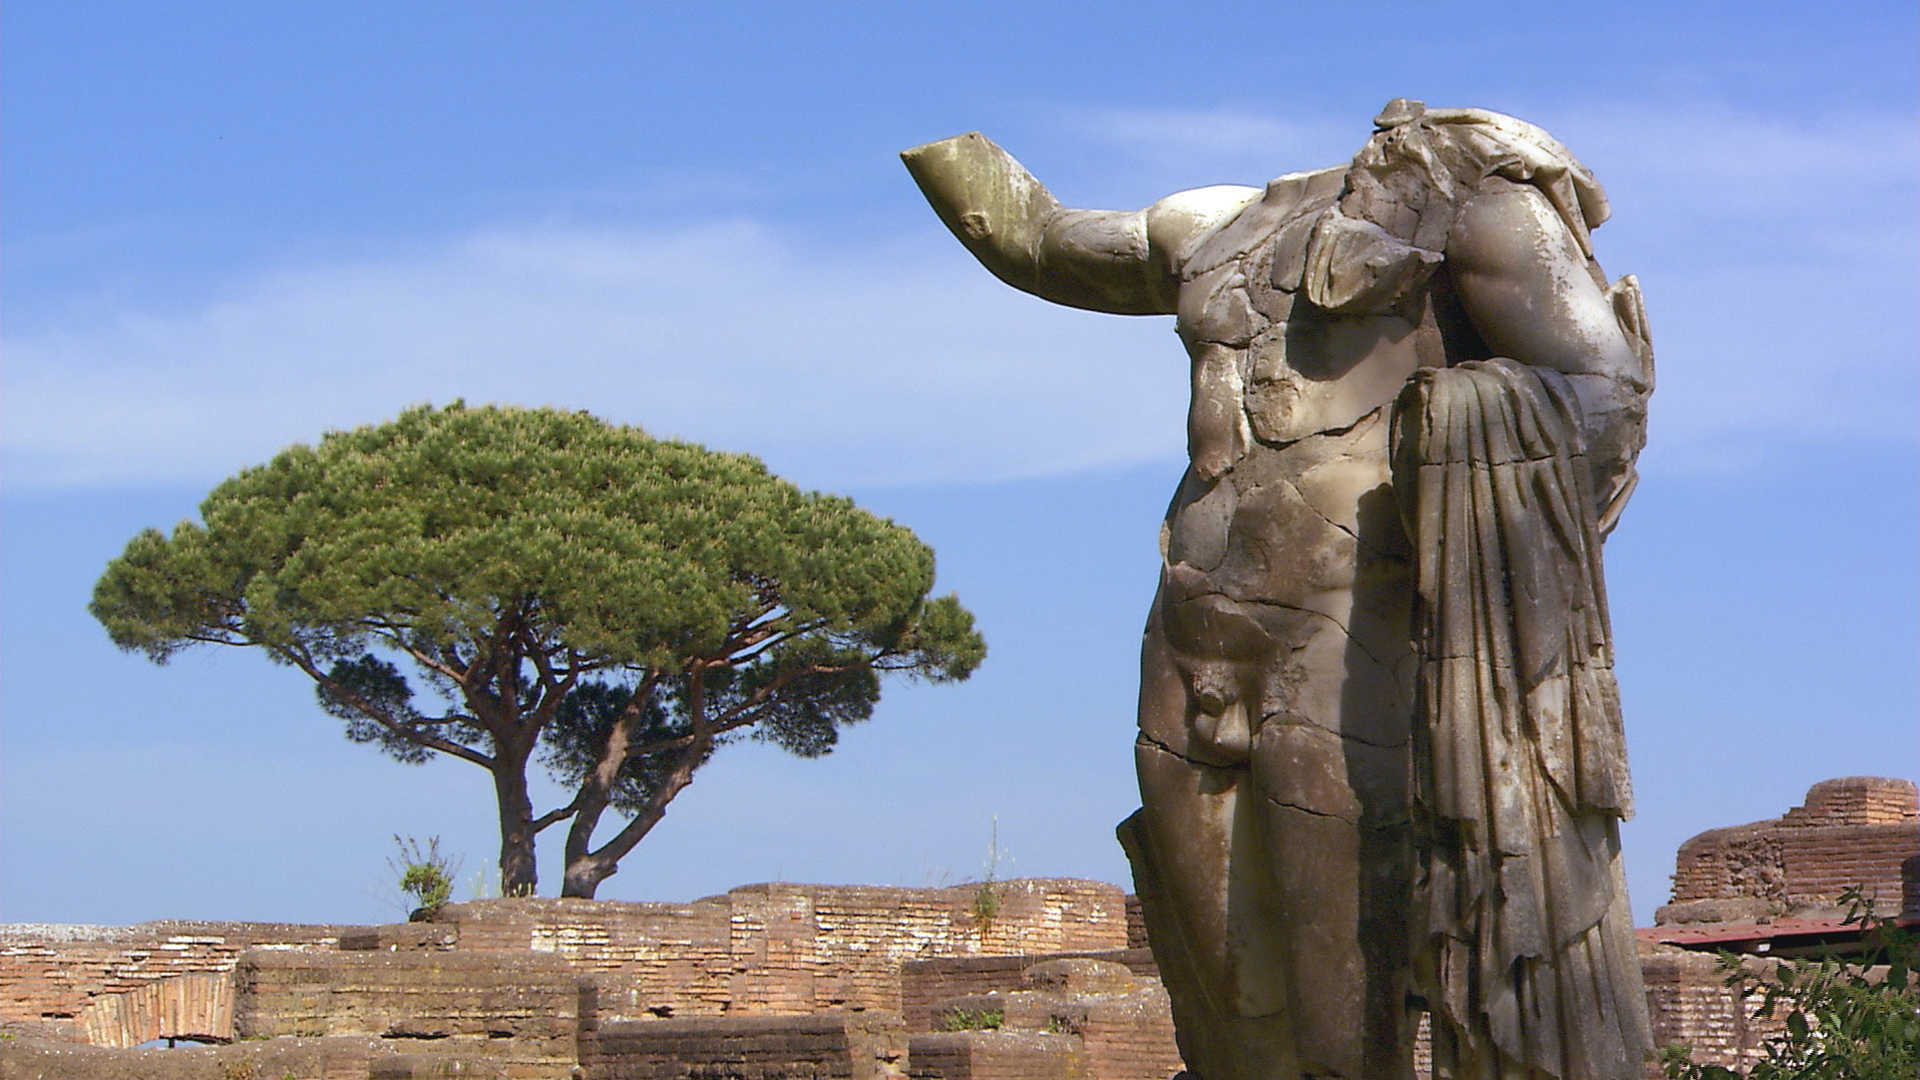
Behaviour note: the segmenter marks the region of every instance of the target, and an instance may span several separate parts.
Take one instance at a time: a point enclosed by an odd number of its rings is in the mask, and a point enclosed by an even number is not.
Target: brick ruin
[[[1847,888],[1857,888],[1881,916],[1896,916],[1909,925],[1920,917],[1920,810],[1913,781],[1852,776],[1813,784],[1803,803],[1775,819],[1706,831],[1685,842],[1677,852],[1672,901],[1658,909],[1654,926],[1640,931],[1643,973],[1646,978],[1656,1039],[1661,1044],[1681,1043],[1695,1047],[1696,1059],[1731,1066],[1757,1060],[1763,1040],[1781,1029],[1782,1018],[1754,1019],[1754,1002],[1738,1000],[1724,985],[1716,954],[1721,949],[1756,956],[1746,964],[1756,974],[1771,970],[1757,956],[1799,954],[1821,944],[1837,944],[1858,936],[1857,928],[1845,926],[1838,898]]]
[[[981,903],[981,886],[923,889],[766,884],[684,904],[541,899],[450,904],[432,922],[374,926],[167,922],[125,927],[0,926],[0,1079],[156,1077],[160,1080],[359,1080],[448,1077],[644,1080],[839,1078],[850,1080],[1165,1080],[1180,1068],[1168,1011],[1134,903],[1115,885],[1052,878],[994,884],[994,904]],[[1673,900],[1640,936],[1657,1037],[1695,1046],[1702,1059],[1735,1064],[1769,1032],[1723,987],[1711,953],[1674,945],[1720,944],[1759,952],[1783,933],[1834,927],[1833,897],[1848,884],[1914,913],[1920,850],[1913,783],[1856,777],[1814,785],[1803,805],[1774,820],[1702,833],[1679,850]],[[168,1037],[224,1044],[163,1052],[129,1048]]]
[[[162,922],[115,928],[15,925],[0,932],[0,1076],[8,1080],[149,1076],[196,1080],[348,1080],[456,1076],[614,1080],[730,1076],[905,1080],[910,1077],[1106,1077],[1163,1080],[1179,1067],[1166,1002],[1144,948],[1128,948],[1129,903],[1119,886],[1053,878],[925,890],[767,883],[684,904],[537,899],[449,904],[430,922],[367,927]],[[128,1049],[162,1038],[209,1040],[227,1045],[162,1052]],[[977,1024],[998,1009],[998,1029],[947,1031],[957,1016]],[[990,978],[966,969],[985,958]]]
[[[1657,912],[1656,923],[1714,923],[1830,912],[1842,891],[1857,885],[1883,915],[1903,909],[1902,862],[1916,854],[1916,785],[1906,780],[1856,777],[1817,782],[1808,792],[1804,803],[1776,819],[1707,831],[1684,843],[1677,854],[1672,901]]]

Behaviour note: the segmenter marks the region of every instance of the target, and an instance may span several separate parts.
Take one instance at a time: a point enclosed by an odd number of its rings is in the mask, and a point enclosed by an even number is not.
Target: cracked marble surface
[[[1141,211],[1068,210],[1002,149],[976,133],[905,151],[908,168],[954,236],[1002,280],[1056,303],[1123,314],[1173,314],[1191,369],[1190,464],[1160,529],[1161,579],[1143,639],[1137,763],[1144,808],[1121,827],[1190,1070],[1206,1080],[1410,1076],[1410,992],[1443,999],[1450,987],[1415,983],[1412,971],[1435,968],[1417,920],[1416,878],[1438,856],[1432,829],[1421,832],[1426,670],[1416,624],[1440,594],[1409,532],[1393,455],[1409,421],[1395,411],[1421,373],[1505,357],[1552,372],[1580,410],[1578,446],[1554,476],[1574,470],[1604,533],[1631,493],[1653,370],[1644,312],[1633,278],[1610,285],[1591,256],[1590,232],[1608,213],[1596,182],[1565,149],[1530,124],[1480,110],[1436,110],[1399,98],[1376,118],[1374,132],[1350,164],[1283,176],[1261,187],[1215,186],[1180,193]],[[1468,1019],[1451,1052],[1506,1062],[1518,1053],[1494,1024]],[[1488,442],[1462,441],[1466,470],[1525,466],[1526,453],[1490,429]],[[1466,649],[1473,671],[1509,671],[1509,658]],[[1527,1060],[1548,1075],[1584,1075],[1563,1061]],[[1449,481],[1450,458],[1407,474]],[[1487,523],[1447,520],[1462,537]]]

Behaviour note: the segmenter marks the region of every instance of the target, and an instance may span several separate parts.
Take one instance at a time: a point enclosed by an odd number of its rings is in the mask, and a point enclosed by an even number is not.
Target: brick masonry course
[[[1155,972],[1134,901],[1112,884],[1051,879],[997,883],[942,889],[762,884],[681,905],[535,899],[450,904],[433,923],[374,926],[161,922],[130,927],[0,926],[0,1025],[16,1037],[0,1042],[0,1080],[135,1075],[174,1080],[221,1080],[249,1073],[300,1080],[459,1077],[684,1080],[710,1076],[1053,1080],[1153,1077],[1177,1064],[1158,986],[1148,995],[1118,983]],[[1803,804],[1773,820],[1700,834],[1676,858],[1674,911],[1697,923],[1826,904],[1846,885],[1862,884],[1891,910],[1920,864],[1914,786],[1908,781],[1850,778],[1816,784]],[[1642,955],[1658,1041],[1691,1043],[1701,1059],[1731,1065],[1772,1032],[1726,991],[1710,954],[1648,945]],[[957,1002],[997,1003],[1010,1020],[1042,1030],[935,1032],[941,1013]],[[166,1036],[271,1037],[201,1050],[162,1052],[111,1049]],[[1103,974],[1114,986],[1034,984],[1033,971]]]
[[[1815,783],[1803,803],[1775,819],[1706,831],[1685,842],[1677,852],[1672,905],[1732,899],[1766,902],[1776,913],[1833,907],[1843,889],[1859,886],[1882,914],[1892,915],[1902,908],[1902,862],[1915,855],[1920,818],[1914,783],[1903,779],[1852,777]]]

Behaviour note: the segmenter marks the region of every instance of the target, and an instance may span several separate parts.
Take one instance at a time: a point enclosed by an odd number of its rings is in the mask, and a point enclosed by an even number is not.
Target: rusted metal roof
[[[1768,943],[1781,939],[1801,939],[1811,937],[1858,937],[1862,931],[1860,925],[1835,919],[1783,918],[1763,922],[1711,923],[1658,926],[1636,929],[1636,935],[1643,941],[1670,944],[1686,948],[1728,947],[1741,943]]]

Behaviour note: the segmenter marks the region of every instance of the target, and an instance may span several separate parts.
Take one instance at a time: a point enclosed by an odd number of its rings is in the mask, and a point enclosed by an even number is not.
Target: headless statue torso
[[[1395,498],[1389,448],[1394,402],[1418,370],[1480,361],[1495,352],[1564,376],[1585,405],[1596,483],[1609,524],[1629,490],[1651,371],[1632,282],[1608,288],[1586,251],[1586,229],[1606,215],[1598,190],[1559,145],[1520,121],[1466,109],[1427,116],[1416,103],[1394,102],[1352,166],[1284,177],[1262,188],[1213,188],[1178,194],[1140,213],[1066,210],[1001,150],[975,134],[908,151],[907,164],[955,235],[1002,280],[1056,302],[1125,314],[1174,313],[1192,365],[1189,466],[1163,523],[1161,582],[1144,636],[1137,762],[1144,808],[1121,827],[1188,1067],[1206,1080],[1409,1076],[1424,928],[1416,924],[1415,738],[1414,562]],[[1463,1077],[1474,1070],[1470,1034],[1461,1038]]]
[[[1187,471],[1163,527],[1163,574],[1144,642],[1138,761],[1145,807],[1128,829],[1152,933],[1183,942],[1165,969],[1186,1029],[1223,1035],[1191,1037],[1195,1058],[1269,1061],[1273,1077],[1315,1071],[1392,1076],[1409,1038],[1405,910],[1378,901],[1410,887],[1408,753],[1414,667],[1408,645],[1411,560],[1388,487],[1387,408],[1417,366],[1444,364],[1424,291],[1397,308],[1333,313],[1301,292],[1311,237],[1342,189],[1344,168],[1280,178],[1185,257],[1176,324],[1194,365]]]
[[[1329,313],[1300,295],[1309,238],[1341,190],[1343,169],[1282,177],[1186,256],[1178,298],[1178,329],[1192,360],[1193,393],[1188,422],[1191,465],[1163,525],[1162,628],[1181,663],[1196,673],[1197,717],[1177,718],[1146,709],[1141,716],[1148,737],[1198,760],[1225,765],[1245,760],[1253,733],[1268,717],[1291,717],[1341,730],[1337,713],[1289,706],[1287,695],[1300,681],[1279,677],[1226,679],[1213,671],[1234,664],[1273,676],[1292,666],[1283,656],[1324,633],[1351,630],[1354,591],[1360,578],[1403,575],[1406,551],[1386,495],[1384,410],[1416,367],[1445,362],[1433,349],[1421,355],[1420,312]],[[1373,742],[1402,743],[1405,731],[1380,730],[1377,721],[1353,730]],[[1390,666],[1406,635],[1391,634],[1368,643]]]

